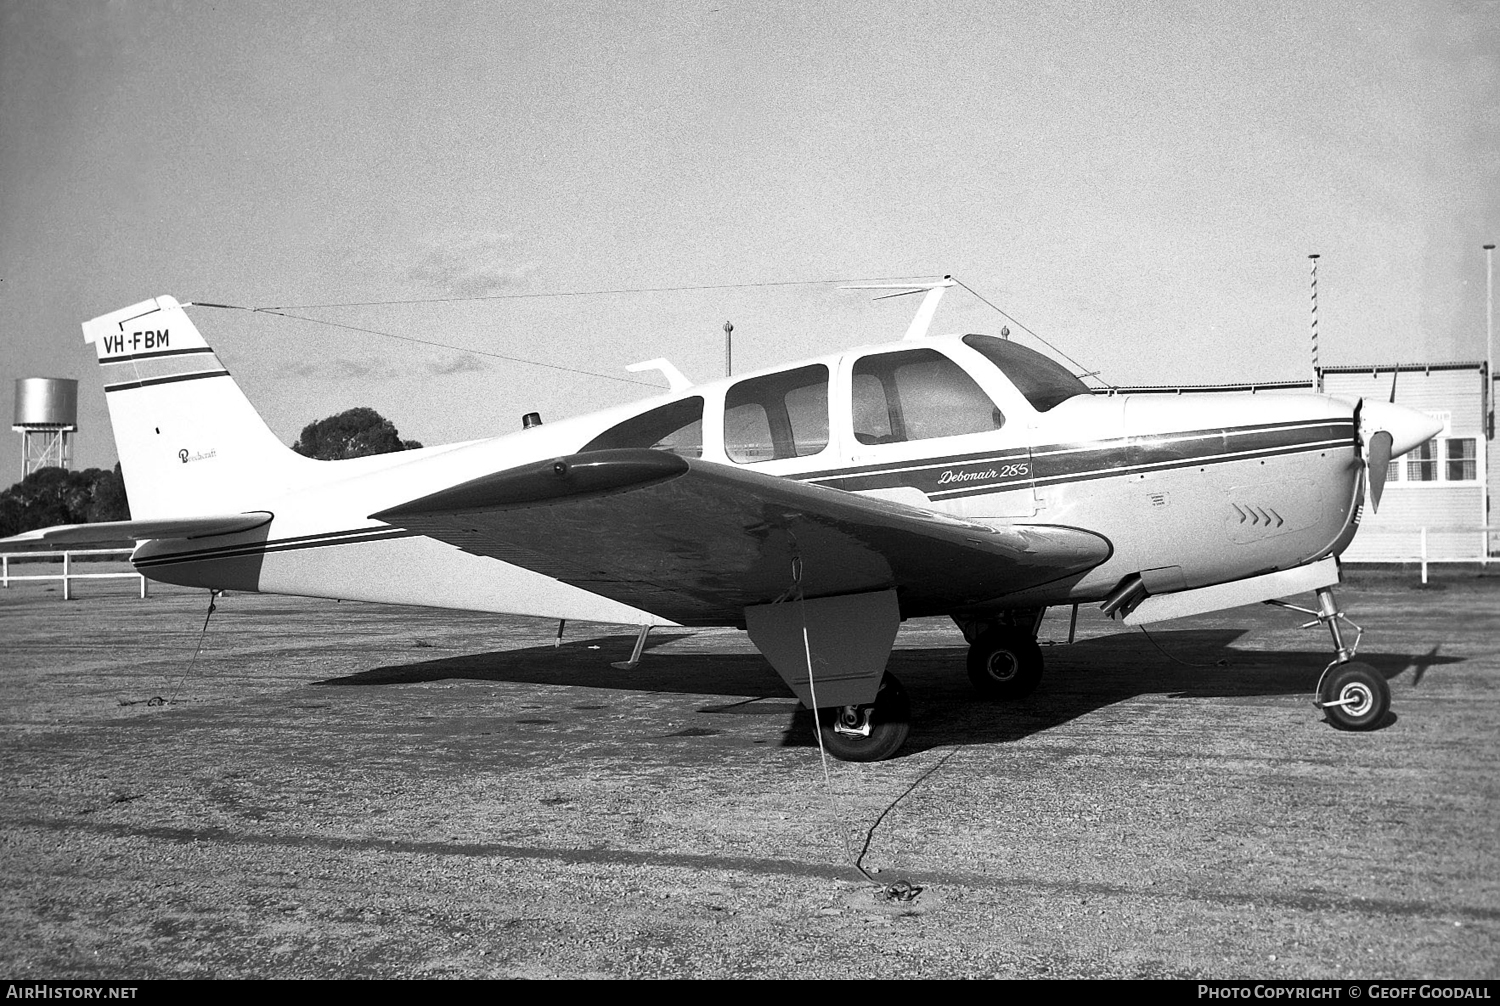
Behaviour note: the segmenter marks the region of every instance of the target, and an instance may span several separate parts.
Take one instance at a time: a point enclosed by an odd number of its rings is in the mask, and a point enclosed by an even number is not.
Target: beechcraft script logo
[[[205,452],[191,453],[186,449],[180,449],[177,453],[178,458],[183,464],[216,457],[216,450],[212,450]]]

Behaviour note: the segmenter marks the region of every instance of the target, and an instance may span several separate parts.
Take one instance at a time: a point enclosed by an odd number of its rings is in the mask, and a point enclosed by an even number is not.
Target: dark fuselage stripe
[[[1134,445],[1156,445],[1236,437],[1321,431],[1324,436],[1353,436],[1353,422],[1349,419],[1319,419],[1135,436],[1072,444],[1056,444],[1028,447],[1023,445],[940,457],[867,464],[838,469],[826,469],[793,476],[801,480],[814,482],[841,481],[856,477],[948,467],[955,465],[1014,461],[1060,453],[1111,451]]]
[[[135,561],[136,568],[146,568],[183,563],[226,559],[271,553],[418,536],[417,532],[392,527],[381,527],[354,531],[338,532],[267,542],[261,542],[153,556]]]
[[[819,473],[812,476],[794,476],[833,488],[854,491],[912,486],[937,499],[1022,488],[1029,484],[1045,485],[1292,453],[1353,447],[1353,428],[1350,422],[1320,422],[1298,426],[1286,425],[1116,439],[1095,444],[1049,445],[1027,453],[1004,454],[986,453],[836,476]]]
[[[1353,445],[1342,439],[1302,445],[1290,448],[1271,448],[1183,460],[1145,463],[1121,468],[1108,468],[1054,475],[1039,475],[1033,484],[1040,487],[1061,485],[1100,479],[1215,465],[1245,460],[1261,459],[1330,450],[1353,450]],[[998,490],[993,488],[966,491],[962,495],[974,495]],[[957,494],[941,494],[944,499],[957,498]],[[1010,488],[1025,488],[1026,482],[1020,482]]]
[[[198,354],[210,354],[214,351],[207,346],[182,349],[153,351],[140,353],[105,357],[100,358],[100,364],[112,364],[132,361]]]
[[[110,392],[140,388],[156,385],[223,376],[230,376],[228,371],[224,369],[210,371],[148,379],[138,381],[122,382],[106,386],[104,390]]]
[[[1329,450],[1353,449],[1353,445],[1343,439],[1311,443],[1288,448],[1270,448],[1179,460],[1073,470],[1064,473],[989,480],[980,485],[961,485],[953,489],[923,489],[932,500],[946,500],[1028,488],[1032,486],[1052,486],[1103,479],[1221,464],[1238,461],[1260,459]],[[865,484],[847,485],[823,483],[829,487],[850,491],[910,486],[912,481],[893,476],[879,482],[859,480]]]

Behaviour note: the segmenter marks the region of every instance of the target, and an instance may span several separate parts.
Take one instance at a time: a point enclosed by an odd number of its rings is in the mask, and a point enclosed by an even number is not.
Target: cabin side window
[[[863,357],[855,365],[852,378],[854,434],[861,444],[885,444],[994,431],[1004,426],[1004,416],[987,395],[963,369],[943,354],[928,348]]]
[[[582,448],[580,452],[625,448],[646,448],[660,450],[687,458],[702,457],[702,420],[705,400],[701,397],[690,397],[646,412],[620,423],[596,437]]]
[[[829,441],[828,390],[829,372],[826,366],[819,364],[741,381],[728,389],[725,400],[724,430],[725,450],[731,460],[742,464],[813,455],[823,450]]]

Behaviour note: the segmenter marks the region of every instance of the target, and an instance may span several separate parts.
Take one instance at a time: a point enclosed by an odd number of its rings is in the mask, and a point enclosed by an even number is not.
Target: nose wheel
[[[1390,710],[1390,694],[1388,682],[1376,669],[1362,662],[1351,661],[1340,664],[1336,662],[1323,676],[1318,695],[1318,705],[1322,707],[1330,722],[1341,729],[1357,731],[1373,729],[1385,719]]]
[[[1380,726],[1389,715],[1391,700],[1389,685],[1385,677],[1369,664],[1354,660],[1363,632],[1362,628],[1344,615],[1338,608],[1330,586],[1316,590],[1318,609],[1310,609],[1275,600],[1265,603],[1315,616],[1304,628],[1323,623],[1328,628],[1335,648],[1335,658],[1325,669],[1317,685],[1314,702],[1325,714],[1329,723],[1340,729],[1355,731],[1373,730]],[[1353,643],[1346,645],[1340,623],[1353,627],[1356,633]]]

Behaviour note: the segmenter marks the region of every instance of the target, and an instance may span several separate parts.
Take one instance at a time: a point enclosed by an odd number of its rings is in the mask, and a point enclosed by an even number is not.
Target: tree
[[[129,520],[131,516],[121,465],[118,461],[112,471],[104,471],[95,482],[91,501],[86,513],[87,522],[97,522],[123,520]]]
[[[113,471],[95,468],[73,471],[52,467],[38,469],[0,494],[0,537],[58,524],[75,524],[129,519],[130,513],[120,469],[118,463]]]
[[[421,448],[421,442],[401,439],[393,423],[369,407],[358,407],[307,425],[291,449],[302,455],[323,460],[337,460]]]

